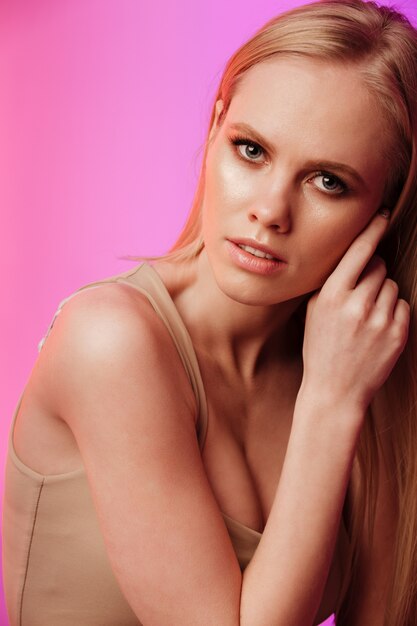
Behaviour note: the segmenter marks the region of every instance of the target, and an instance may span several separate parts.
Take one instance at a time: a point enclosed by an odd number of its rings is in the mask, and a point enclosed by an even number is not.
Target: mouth
[[[250,272],[263,275],[269,275],[288,267],[287,263],[282,259],[272,254],[269,250],[261,249],[238,240],[226,240],[227,249],[231,259],[237,266]]]
[[[272,259],[277,260],[273,255],[263,252],[261,250],[242,244],[237,244],[240,248],[250,253],[251,254],[260,258]]]
[[[286,262],[282,256],[278,255],[276,251],[269,247],[255,240],[251,239],[243,238],[237,239],[230,239],[229,241],[233,243],[243,250],[256,257],[275,261]]]

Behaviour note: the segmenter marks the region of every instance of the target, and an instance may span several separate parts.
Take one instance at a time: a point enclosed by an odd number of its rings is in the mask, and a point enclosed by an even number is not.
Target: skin
[[[388,220],[375,213],[381,205],[386,171],[383,120],[353,67],[322,64],[310,60],[278,59],[253,67],[242,81],[222,124],[213,126],[207,164],[203,214],[204,249],[196,261],[177,266],[161,262],[155,263],[190,333],[200,361],[209,402],[220,402],[211,413],[204,456],[196,443],[194,397],[175,348],[163,324],[146,299],[128,285],[106,285],[71,298],[59,316],[33,373],[32,398],[47,399],[37,414],[48,422],[41,424],[32,411],[32,425],[62,445],[32,437],[24,409],[14,444],[24,462],[53,474],[50,450],[64,450],[63,423],[74,452],[85,467],[111,564],[126,597],[139,619],[152,625],[301,626],[319,621],[318,611],[331,564],[356,447],[369,402],[386,379],[407,341],[409,309],[374,250],[388,229]],[[375,548],[360,571],[365,584],[351,626],[383,625],[388,550],[392,544],[391,503],[383,482],[379,497]],[[237,268],[226,253],[225,238],[251,236],[275,248],[288,260],[288,269],[266,278]],[[257,166],[240,159],[227,141],[230,122],[250,123],[275,149]],[[258,522],[264,533],[252,560],[242,576],[220,511],[255,528]],[[313,161],[336,160],[355,169],[365,184],[337,197],[323,190]],[[293,313],[308,298],[303,346],[293,342],[296,330]]]
[[[321,287],[355,237],[364,228],[381,204],[388,166],[384,156],[384,121],[354,66],[331,65],[311,59],[275,58],[254,66],[244,76],[220,127],[215,123],[206,162],[206,181],[203,205],[203,234],[205,246],[194,266],[184,269],[182,278],[174,285],[172,273],[161,263],[155,265],[176,294],[176,304],[191,331],[194,344],[213,348],[225,371],[237,371],[243,384],[250,382],[268,361],[268,347],[273,346],[273,358],[291,348],[285,340],[291,328],[291,316],[306,295]],[[289,263],[286,269],[272,276],[261,276],[236,267],[228,255],[224,240],[234,237],[251,237],[271,247]],[[362,179],[363,184],[335,168],[326,168],[327,173],[342,178],[350,189],[342,194],[326,191],[323,176],[315,173],[321,168],[311,165],[325,160],[345,164],[355,170]],[[271,144],[271,155],[264,147],[232,146],[229,139],[237,134],[230,128],[237,123],[249,124]],[[223,103],[219,100],[216,105],[217,115],[222,111]],[[251,142],[254,137],[245,132]],[[333,177],[332,185],[339,189]]]

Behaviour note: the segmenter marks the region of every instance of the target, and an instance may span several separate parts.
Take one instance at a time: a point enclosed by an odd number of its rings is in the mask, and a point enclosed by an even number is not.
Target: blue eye
[[[347,186],[341,179],[334,175],[326,172],[316,172],[310,180],[318,179],[322,179],[321,185],[316,185],[318,189],[325,192],[329,194],[337,195],[342,194],[348,190]]]
[[[234,135],[229,138],[230,143],[233,145],[239,157],[244,161],[258,165],[262,164],[265,160],[265,151],[259,143],[253,141],[242,135]],[[336,196],[346,194],[349,190],[348,185],[337,176],[325,171],[317,171],[311,176],[307,182],[310,182],[316,179],[322,179],[320,184],[313,183],[318,190],[330,195]]]
[[[252,141],[247,138],[241,136],[237,136],[239,137],[229,138],[232,144],[237,147],[237,151],[240,157],[248,161],[253,161],[257,163],[260,156],[264,154],[263,148],[257,143]],[[240,149],[242,146],[243,150]]]

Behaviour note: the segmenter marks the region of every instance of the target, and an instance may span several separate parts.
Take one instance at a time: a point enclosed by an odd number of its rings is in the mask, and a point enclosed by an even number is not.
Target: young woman
[[[230,58],[216,95],[198,188],[190,217],[177,243],[165,257],[148,259],[127,272],[83,286],[60,304],[16,411],[10,438],[4,509],[4,572],[11,626],[134,626],[303,626],[319,623],[335,611],[338,626],[412,626],[417,615],[417,468],[415,331],[417,214],[416,201],[417,33],[401,14],[360,0],[316,2],[273,19]]]

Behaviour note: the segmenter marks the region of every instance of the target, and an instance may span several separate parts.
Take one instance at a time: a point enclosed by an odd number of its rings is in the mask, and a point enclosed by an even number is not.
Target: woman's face
[[[306,58],[276,57],[252,67],[244,76],[221,125],[213,127],[206,162],[205,188],[202,209],[205,250],[218,286],[233,299],[249,304],[269,305],[290,299],[320,288],[358,233],[364,228],[381,204],[389,165],[385,156],[386,128],[376,102],[362,82],[358,71],[353,65],[331,64]],[[284,259],[286,264],[269,268],[250,265],[252,259],[233,241],[248,238],[268,247],[273,255]],[[221,112],[222,102],[217,101],[217,113]]]

